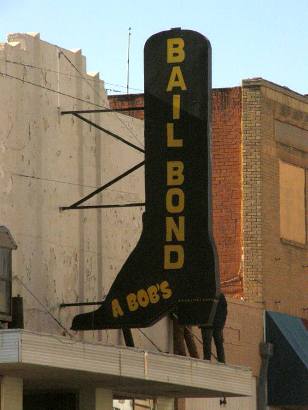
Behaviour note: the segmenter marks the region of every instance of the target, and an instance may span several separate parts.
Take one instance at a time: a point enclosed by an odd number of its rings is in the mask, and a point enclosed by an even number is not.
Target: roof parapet
[[[243,88],[254,87],[265,87],[284,94],[288,96],[302,101],[303,102],[307,103],[308,101],[307,96],[297,92],[285,86],[280,85],[260,77],[254,77],[256,78],[243,79],[242,82],[242,86]]]

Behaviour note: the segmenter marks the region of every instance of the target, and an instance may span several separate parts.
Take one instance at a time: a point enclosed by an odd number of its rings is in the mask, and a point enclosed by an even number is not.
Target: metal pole
[[[101,305],[104,303],[102,302],[76,302],[74,303],[62,303],[60,304],[60,308],[70,307],[79,306],[88,306],[97,305]]]
[[[133,111],[144,110],[144,107],[142,106],[138,106],[140,107],[129,107],[110,109],[103,109],[83,110],[77,110],[65,111],[61,111],[61,115],[74,114],[94,113],[101,113],[118,112]]]
[[[87,118],[84,117],[77,113],[73,113],[74,116],[77,117],[90,125],[100,130],[118,140],[131,147],[140,152],[145,153],[144,149],[143,149],[128,141],[114,133],[104,128],[93,122]]]
[[[133,172],[143,166],[145,162],[143,161],[126,171],[122,174],[107,183],[81,199],[73,204],[69,207],[65,207],[65,209],[70,209],[78,207],[79,205],[106,189],[125,177]],[[62,206],[59,210],[64,210]]]
[[[127,64],[127,94],[129,94],[129,79],[130,59],[130,48],[131,32],[131,27],[129,27],[128,32],[128,47]]]
[[[60,64],[61,52],[58,48],[57,51],[57,71],[58,69],[57,78],[57,92],[58,90],[57,97],[57,106],[59,110],[60,108]]]
[[[76,207],[73,208],[69,206],[67,207],[59,207],[60,211],[71,210],[90,209],[106,209],[115,208],[134,207],[141,207],[145,206],[145,203],[130,203],[126,204],[119,204],[99,205],[86,205],[84,206],[80,205]]]

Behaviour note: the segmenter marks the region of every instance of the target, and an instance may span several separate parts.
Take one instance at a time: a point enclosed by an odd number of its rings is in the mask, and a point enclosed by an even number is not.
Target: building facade
[[[134,145],[143,148],[143,130],[142,111],[136,111],[138,118],[114,112],[84,114],[86,118],[106,131],[67,112],[79,110],[102,109],[130,104],[142,106],[142,95],[125,97],[108,97],[98,74],[87,74],[85,58],[80,51],[69,51],[42,41],[38,34],[10,34],[7,42],[0,45],[1,128],[0,135],[0,172],[1,184],[0,224],[8,228],[17,245],[13,252],[12,296],[22,296],[24,329],[3,329],[0,336],[3,348],[0,355],[1,387],[1,410],[46,409],[61,404],[64,409],[111,410],[113,397],[115,407],[134,406],[156,406],[157,410],[173,409],[175,396],[178,410],[221,409],[221,400],[227,395],[226,409],[255,409],[261,364],[259,345],[263,340],[263,314],[266,309],[307,318],[306,169],[308,122],[308,103],[305,97],[261,79],[245,80],[241,87],[213,90],[213,202],[215,239],[219,254],[222,288],[228,296],[229,312],[225,331],[227,366],[173,355],[172,323],[167,317],[148,329],[133,329],[135,349],[125,348],[121,330],[104,330],[73,333],[70,329],[72,318],[78,313],[94,310],[93,306],[61,306],[70,303],[102,301],[127,257],[137,243],[141,231],[143,207],[86,209],[64,209],[110,181],[144,159],[142,153],[113,138],[111,134],[120,136]],[[142,168],[87,201],[83,205],[103,205],[144,202],[144,176]],[[200,330],[196,328],[193,332],[201,356]]]

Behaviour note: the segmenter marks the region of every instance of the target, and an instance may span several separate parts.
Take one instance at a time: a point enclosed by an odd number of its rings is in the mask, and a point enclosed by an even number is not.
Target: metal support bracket
[[[111,186],[120,180],[144,165],[144,160],[138,164],[123,173],[78,201],[69,206],[64,206],[59,208],[60,211],[82,209],[98,209],[111,208],[132,207],[136,207],[145,206],[145,203],[133,203],[119,204],[97,205],[80,205],[94,196]],[[94,127],[118,140],[123,143],[142,153],[146,152],[143,149],[112,132],[97,124],[81,115],[79,114],[92,113],[102,113],[127,111],[142,110],[145,108],[143,107],[137,107],[133,108],[127,107],[129,108],[111,109],[85,110],[63,111],[62,110],[61,115],[65,115],[70,114],[76,117]]]
[[[59,207],[60,211],[68,210],[73,209],[79,209],[100,208],[119,207],[122,205],[101,205],[85,206],[81,207],[80,205],[84,202],[101,192],[114,184],[128,175],[144,165],[144,161],[143,161],[126,171],[122,174],[107,183],[86,196],[81,199],[78,201],[67,207]],[[137,204],[125,204],[121,206],[143,206],[144,204],[145,203]]]
[[[71,307],[78,306],[88,306],[97,305],[101,305],[103,304],[103,300],[102,302],[84,302],[66,303],[62,303],[58,306],[61,308]]]

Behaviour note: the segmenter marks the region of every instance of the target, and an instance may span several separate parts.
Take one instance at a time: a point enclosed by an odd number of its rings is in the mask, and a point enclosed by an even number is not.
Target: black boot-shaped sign
[[[73,319],[72,330],[86,330],[110,328],[129,328],[150,326],[172,309],[176,309],[181,324],[202,324],[211,323],[215,312],[217,295],[219,291],[218,262],[212,232],[211,189],[210,95],[211,89],[211,47],[209,41],[197,32],[176,28],[153,35],[146,43],[144,51],[145,93],[145,178],[146,208],[143,217],[143,228],[140,239],[115,279],[101,307],[93,312],[78,315]]]

